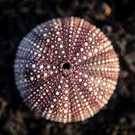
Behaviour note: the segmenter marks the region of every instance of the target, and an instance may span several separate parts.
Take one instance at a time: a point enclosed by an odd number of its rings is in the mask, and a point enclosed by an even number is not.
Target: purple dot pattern
[[[107,103],[113,93],[117,83],[119,72],[119,61],[117,56],[109,39],[97,28],[93,25],[86,21],[82,19],[74,17],[68,17],[60,19],[54,19],[50,21],[43,23],[35,28],[23,38],[18,48],[16,56],[14,68],[15,74],[15,78],[17,87],[24,101],[33,112],[38,115],[46,119],[58,122],[62,122],[65,123],[82,121],[93,116],[96,113]]]

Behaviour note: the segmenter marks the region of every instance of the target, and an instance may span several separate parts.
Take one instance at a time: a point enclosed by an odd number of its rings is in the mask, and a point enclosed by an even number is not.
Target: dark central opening
[[[63,64],[63,69],[65,69],[69,70],[71,68],[71,64],[68,62]]]

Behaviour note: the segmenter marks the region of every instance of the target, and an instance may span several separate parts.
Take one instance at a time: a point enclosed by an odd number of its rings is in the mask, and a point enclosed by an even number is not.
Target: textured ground
[[[83,135],[87,134],[94,135],[135,135],[135,67],[135,5],[133,4],[133,0],[119,0],[119,4],[117,0],[100,1],[94,0],[72,0],[71,2],[68,0],[24,0],[20,1],[16,0],[0,0],[0,135],[54,135]],[[68,124],[66,125],[55,123],[34,117],[34,116],[24,104],[23,104],[15,85],[14,79],[13,68],[13,64],[15,56],[16,49],[22,37],[34,27],[38,24],[52,18],[66,16],[72,16],[70,15],[85,18],[102,29],[107,36],[112,40],[114,47],[119,56],[121,69],[119,81],[117,88],[107,106],[92,118],[80,123],[74,124]]]

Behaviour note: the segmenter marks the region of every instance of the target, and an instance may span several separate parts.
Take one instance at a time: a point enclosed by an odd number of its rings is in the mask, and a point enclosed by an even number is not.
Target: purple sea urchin
[[[88,22],[78,18],[72,17],[68,17],[61,19],[54,19],[50,21],[43,23],[35,28],[23,38],[18,48],[15,63],[15,78],[17,87],[21,94],[23,98],[25,103],[38,115],[51,120],[64,123],[71,122],[81,121],[88,118],[92,116],[97,112],[107,103],[111,96],[116,86],[117,81],[119,72],[119,65],[118,58],[110,42],[106,36],[97,28],[93,25]]]

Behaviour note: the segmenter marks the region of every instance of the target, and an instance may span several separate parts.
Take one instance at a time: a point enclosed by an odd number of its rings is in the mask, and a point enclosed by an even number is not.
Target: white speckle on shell
[[[50,120],[64,123],[82,121],[92,116],[96,113],[107,103],[111,96],[116,86],[119,72],[119,63],[118,58],[110,42],[106,36],[98,29],[93,25],[86,21],[82,19],[73,17],[68,17],[61,19],[54,19],[50,21],[43,23],[35,28],[23,38],[18,48],[15,61],[15,78],[17,87],[20,92],[22,97],[27,105],[36,113],[40,116]]]

